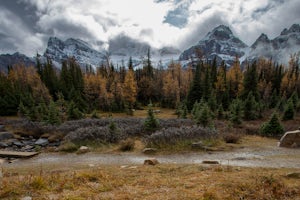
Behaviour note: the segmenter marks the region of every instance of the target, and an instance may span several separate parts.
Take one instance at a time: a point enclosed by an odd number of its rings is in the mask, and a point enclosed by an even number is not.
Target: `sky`
[[[75,38],[83,40],[90,44],[97,50],[107,49],[109,41],[119,35],[125,35],[140,41],[149,43],[153,47],[159,48],[163,46],[173,46],[182,50],[193,45],[203,38],[210,31],[217,26],[223,24],[230,27],[234,34],[249,46],[264,32],[271,39],[279,35],[282,30],[300,22],[300,0],[294,0],[0,0],[0,54],[19,52],[31,57],[38,52],[43,54],[47,46],[48,38],[54,36],[64,40],[68,38]]]

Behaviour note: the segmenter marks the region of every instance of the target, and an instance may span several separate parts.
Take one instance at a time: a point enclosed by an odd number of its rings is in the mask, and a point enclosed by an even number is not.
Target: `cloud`
[[[40,48],[42,43],[42,35],[31,32],[31,30],[26,27],[23,22],[22,19],[10,11],[2,7],[0,7],[0,23],[1,31],[0,29],[1,50],[0,48],[1,53],[14,53],[15,51],[24,52],[28,53],[28,52],[32,53],[32,55],[37,52]]]
[[[178,47],[182,50],[196,43],[215,27],[221,24],[229,26],[236,35],[250,46],[263,31],[271,38],[279,34],[284,28],[288,28],[294,23],[300,23],[300,5],[299,0],[209,0],[204,1],[190,0],[93,0],[86,1],[80,0],[65,0],[61,1],[45,0],[18,0],[17,3],[0,3],[0,24],[1,28],[0,32],[1,52],[20,51],[30,56],[35,54],[38,49],[41,53],[46,49],[47,39],[51,36],[56,36],[62,39],[66,39],[72,37],[81,39],[89,43],[97,49],[107,48],[110,40],[121,34],[148,43],[157,48],[167,45]]]

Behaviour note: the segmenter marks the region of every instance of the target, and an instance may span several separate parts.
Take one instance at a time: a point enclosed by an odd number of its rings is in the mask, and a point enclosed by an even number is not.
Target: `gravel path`
[[[295,168],[300,169],[300,148],[296,149],[281,148],[272,146],[273,147],[261,148],[243,148],[228,152],[196,152],[180,154],[162,155],[148,155],[136,153],[101,153],[89,152],[91,153],[76,155],[78,154],[44,153],[29,159],[22,159],[14,160],[10,163],[6,162],[3,165],[4,168],[17,168],[38,167],[43,166],[53,168],[66,168],[87,166],[108,165],[137,165],[142,164],[145,159],[153,157],[157,158],[160,163],[195,164],[199,164],[206,160],[210,160],[219,161],[222,165],[245,166],[249,167],[286,168]]]

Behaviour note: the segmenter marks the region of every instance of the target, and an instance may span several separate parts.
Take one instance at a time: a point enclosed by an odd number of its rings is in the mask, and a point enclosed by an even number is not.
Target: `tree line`
[[[131,116],[134,109],[138,109],[152,102],[156,105],[175,109],[179,117],[186,118],[190,112],[195,122],[208,127],[210,119],[219,118],[229,119],[233,124],[239,124],[243,120],[254,120],[260,118],[265,110],[274,109],[282,113],[284,120],[293,119],[294,114],[299,108],[298,96],[300,91],[299,68],[299,55],[291,55],[288,66],[279,65],[270,60],[262,59],[248,64],[243,70],[237,57],[232,67],[227,67],[223,61],[218,65],[215,58],[212,62],[201,59],[183,68],[180,63],[172,62],[165,68],[152,65],[149,51],[142,68],[134,69],[132,60],[130,57],[127,66],[115,66],[109,61],[94,69],[90,65],[83,68],[78,64],[74,58],[69,58],[63,61],[60,71],[53,65],[50,58],[43,64],[37,56],[36,66],[26,67],[20,64],[8,68],[8,74],[0,73],[0,88],[1,92],[0,103],[0,115],[14,115],[18,114],[34,121],[43,121],[53,124],[60,123],[66,120],[83,118],[88,113],[92,113],[96,111],[117,112],[125,112]]]

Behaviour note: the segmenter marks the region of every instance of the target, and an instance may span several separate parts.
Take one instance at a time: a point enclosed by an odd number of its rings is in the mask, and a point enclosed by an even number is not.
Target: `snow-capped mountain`
[[[4,54],[0,55],[0,71],[7,72],[7,68],[8,66],[12,66],[16,64],[22,64],[26,66],[34,66],[35,64],[35,60],[34,58],[30,58],[23,54],[17,52],[13,54]]]
[[[229,27],[223,25],[219,25],[221,26],[216,27],[195,45],[186,50],[180,55],[179,60],[183,61],[186,60],[194,59],[198,57],[197,53],[200,49],[202,55],[204,59],[212,60],[216,57],[218,61],[224,60],[227,65],[231,65],[235,59],[236,56],[240,57],[244,56],[247,50],[247,45],[243,42],[237,37],[233,34]]]
[[[84,65],[89,64],[95,66],[99,65],[104,59],[104,54],[99,52],[95,50],[87,43],[81,40],[77,39],[70,38],[64,41],[61,40],[55,37],[50,37],[48,41],[48,43],[44,56],[51,59],[54,63],[61,63],[61,62],[69,57],[74,57],[78,63]]]
[[[250,61],[258,59],[259,57],[263,57],[274,60],[276,62],[280,63],[287,64],[291,54],[297,53],[300,52],[300,25],[298,24],[294,24],[288,29],[284,29],[279,36],[271,40],[265,34],[261,34],[261,35],[254,43],[250,48],[249,53],[247,56],[247,60],[251,60]]]
[[[195,45],[186,50],[180,55],[179,60],[186,63],[191,61],[191,59],[197,58],[197,51],[201,50],[204,59],[212,60],[215,56],[217,58],[217,62],[224,60],[227,66],[231,66],[234,61],[236,56],[239,57],[240,62],[252,62],[262,57],[269,59],[271,59],[275,62],[287,65],[291,54],[300,53],[300,24],[294,24],[288,29],[284,29],[279,36],[271,40],[266,34],[262,33],[254,43],[249,47],[232,33],[232,32],[227,26],[221,25],[215,28],[210,32],[202,39]]]

